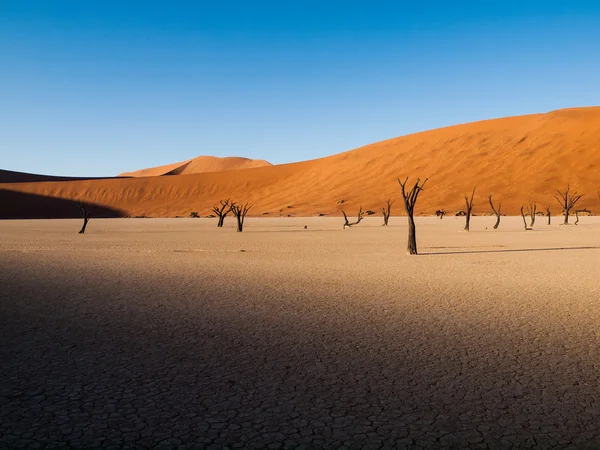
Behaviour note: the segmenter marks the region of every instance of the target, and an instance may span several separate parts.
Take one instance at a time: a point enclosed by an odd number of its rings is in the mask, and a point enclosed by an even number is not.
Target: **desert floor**
[[[219,230],[214,219],[91,219],[86,235],[78,235],[80,220],[0,221],[0,448],[147,448],[309,448],[486,447],[597,448],[600,439],[600,218],[583,217],[578,226],[548,225],[539,217],[533,231],[523,232],[521,217],[504,218],[499,231],[492,230],[493,217],[473,217],[471,233],[462,232],[464,218],[417,218],[420,256],[406,256],[406,218],[392,217],[388,228],[381,227],[381,217],[367,219],[353,229],[341,230],[342,218],[248,218],[244,233],[236,233],[232,217]]]

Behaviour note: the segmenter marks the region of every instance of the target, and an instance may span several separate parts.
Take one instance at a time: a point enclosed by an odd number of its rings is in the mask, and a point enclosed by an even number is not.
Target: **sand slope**
[[[168,175],[185,175],[201,173],[246,169],[256,167],[270,166],[271,164],[264,160],[255,160],[239,157],[227,157],[223,158],[211,156],[200,156],[193,159],[177,163],[131,172],[126,172],[119,175],[121,177],[146,177]]]
[[[503,214],[517,214],[522,204],[536,201],[541,206],[551,206],[555,215],[560,210],[551,195],[568,184],[586,194],[579,205],[600,212],[598,191],[600,180],[600,107],[557,110],[547,113],[483,121],[433,130],[380,142],[329,157],[298,163],[230,171],[195,174],[184,177],[154,177],[66,182],[27,183],[0,187],[41,195],[83,200],[118,209],[130,215],[164,216],[187,215],[194,210],[205,216],[219,199],[228,197],[253,204],[252,215],[270,214],[314,215],[318,212],[337,214],[341,207],[353,215],[360,205],[378,212],[387,197],[398,200],[392,213],[401,213],[400,192],[396,177],[428,177],[429,181],[417,204],[417,212],[430,214],[442,207],[452,212],[464,207],[463,195],[468,193],[477,185],[474,213],[488,213],[487,194],[492,193],[503,202]]]

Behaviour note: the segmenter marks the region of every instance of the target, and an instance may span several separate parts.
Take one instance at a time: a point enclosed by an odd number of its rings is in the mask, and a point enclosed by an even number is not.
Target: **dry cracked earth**
[[[77,236],[79,221],[2,222],[0,249],[0,448],[163,448],[378,449],[411,448],[600,448],[600,289],[598,279],[600,221],[574,228],[551,227],[527,234],[507,218],[506,231],[490,232],[476,218],[471,234],[460,233],[461,223],[451,218],[441,224],[429,219],[418,219],[421,255],[412,258],[404,254],[406,228],[399,218],[392,218],[392,226],[383,229],[374,219],[342,232],[340,219],[249,220],[244,233],[236,233],[231,226],[217,230],[211,220],[91,220],[86,236]]]

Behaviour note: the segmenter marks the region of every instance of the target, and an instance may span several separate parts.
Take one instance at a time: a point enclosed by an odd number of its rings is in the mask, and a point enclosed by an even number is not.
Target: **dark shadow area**
[[[118,178],[120,177],[79,177],[57,176],[34,174],[5,170],[0,170],[0,183],[18,183],[41,182],[77,181],[80,180],[94,180]]]
[[[82,214],[77,201],[59,198],[43,196],[4,189],[0,189],[0,219],[50,219],[81,218]],[[92,218],[111,218],[126,217],[126,213],[120,210],[85,202]]]
[[[473,254],[496,253],[502,253],[525,252],[552,251],[577,250],[600,249],[600,247],[594,246],[586,246],[582,247],[567,247],[547,248],[525,249],[515,249],[493,250],[483,250],[461,251],[435,252],[420,253],[420,255],[444,255],[467,254]]]

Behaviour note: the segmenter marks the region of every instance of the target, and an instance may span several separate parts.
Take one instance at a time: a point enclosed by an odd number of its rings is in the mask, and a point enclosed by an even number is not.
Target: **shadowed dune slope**
[[[201,156],[187,161],[131,172],[126,172],[118,175],[122,177],[146,177],[168,175],[185,175],[201,173],[216,172],[245,169],[257,167],[270,166],[271,164],[264,160],[255,160],[239,157],[227,157],[223,158],[211,156]]]
[[[559,208],[552,195],[569,184],[585,195],[578,205],[599,213],[600,163],[600,106],[555,111],[549,113],[490,120],[437,129],[384,141],[325,158],[297,163],[212,173],[194,174],[184,177],[155,177],[0,185],[0,187],[47,196],[83,200],[125,211],[130,215],[164,216],[187,215],[194,210],[205,216],[219,199],[230,197],[234,200],[253,204],[251,215],[270,214],[314,215],[318,212],[336,214],[343,207],[349,215],[354,215],[360,205],[378,212],[388,198],[397,199],[392,215],[403,213],[397,177],[429,177],[417,204],[416,212],[430,214],[440,207],[452,213],[465,207],[463,196],[477,186],[474,213],[489,213],[487,195],[492,192],[497,200],[502,200],[502,213],[517,214],[521,205],[536,201],[540,207],[551,206],[553,214],[559,214]]]

